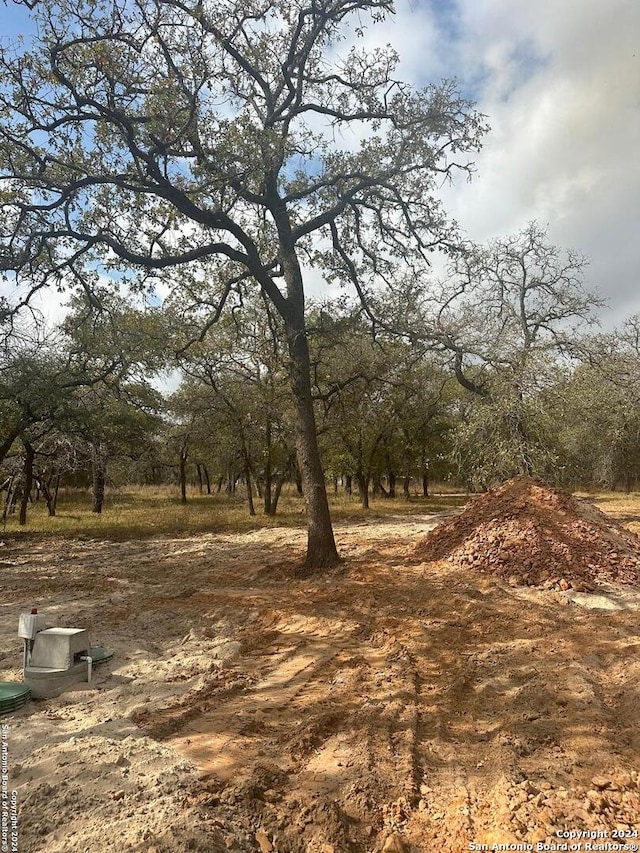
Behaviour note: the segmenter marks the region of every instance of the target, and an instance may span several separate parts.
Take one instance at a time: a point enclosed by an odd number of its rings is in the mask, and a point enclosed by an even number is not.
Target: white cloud
[[[355,36],[356,22],[351,26],[346,43],[372,51],[385,48],[389,44],[399,53],[400,59],[397,75],[399,79],[416,81],[422,79],[430,80],[438,76],[444,62],[446,47],[440,34],[437,20],[429,7],[406,1],[397,4],[395,14],[387,16],[384,22],[378,24],[362,21],[364,25],[361,36]],[[338,53],[344,53],[338,44]]]
[[[24,323],[28,326],[33,316],[37,318],[38,324],[46,329],[50,330],[64,319],[68,312],[66,305],[69,298],[69,293],[60,293],[53,287],[43,287],[35,292],[29,299],[29,309],[23,309]],[[10,306],[17,306],[29,296],[29,287],[24,285],[18,286],[8,277],[0,282],[0,298],[6,298]],[[18,320],[18,326],[23,320]]]
[[[640,220],[640,171],[637,167],[637,153],[640,149],[640,50],[636,39],[640,28],[640,5],[634,0],[539,0],[535,4],[527,0],[400,0],[396,13],[380,25],[367,27],[357,43],[374,50],[390,44],[400,53],[399,77],[420,86],[447,77],[457,77],[462,91],[472,96],[492,127],[476,160],[477,172],[471,184],[463,180],[442,191],[445,207],[472,239],[481,242],[515,233],[535,219],[548,226],[550,239],[562,248],[574,249],[590,259],[584,284],[609,299],[611,310],[602,312],[603,325],[612,326],[640,309],[638,224]],[[326,291],[326,285],[311,271],[304,276],[314,297]],[[348,49],[349,39],[337,48]]]
[[[610,298],[612,311],[602,319],[609,325],[640,309],[638,224],[640,220],[640,171],[637,167],[637,152],[640,148],[640,5],[634,0],[537,0],[425,0],[400,2],[397,15],[367,32],[363,41],[372,48],[389,42],[401,53],[401,75],[418,85],[456,76],[463,92],[471,94],[492,125],[482,152],[476,158],[477,174],[470,184],[463,181],[442,191],[446,208],[473,240],[482,241],[517,232],[534,218],[549,226],[550,238],[561,247],[575,249],[590,258],[586,285]]]
[[[640,23],[640,6],[627,0],[558,2],[547,0],[533,4],[524,0],[462,0],[459,6],[461,26],[458,39],[452,43],[452,56],[464,56],[465,74],[483,81],[476,94],[480,110],[488,114],[492,129],[477,160],[478,174],[472,185],[459,186],[447,192],[447,206],[476,241],[517,231],[533,218],[549,224],[550,237],[559,245],[579,250],[591,259],[587,285],[609,296],[615,320],[640,309],[640,291],[637,287],[638,251],[637,229],[640,218],[640,173],[635,165],[640,144],[640,53],[636,44]]]

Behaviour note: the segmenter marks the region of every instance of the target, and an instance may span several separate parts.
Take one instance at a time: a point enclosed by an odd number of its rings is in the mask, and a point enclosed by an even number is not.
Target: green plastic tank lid
[[[91,648],[90,653],[94,664],[97,664],[105,662],[109,660],[113,657],[113,652],[107,652],[103,647],[95,646]]]
[[[29,700],[31,692],[29,688],[22,683],[10,682],[0,682],[0,714],[8,713],[15,710]]]

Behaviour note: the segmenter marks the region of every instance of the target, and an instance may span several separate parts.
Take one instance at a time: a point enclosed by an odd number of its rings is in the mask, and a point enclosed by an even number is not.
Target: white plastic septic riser
[[[33,613],[24,613],[20,614],[19,618],[18,637],[29,640],[34,640],[38,631],[44,630],[47,626],[46,622],[46,618],[43,614]]]
[[[33,611],[30,613],[22,613],[19,617],[18,636],[24,640],[24,648],[23,669],[28,665],[34,641],[37,633],[49,627],[47,624],[46,617],[42,614]]]
[[[19,624],[19,634],[25,641],[24,681],[30,689],[33,698],[53,698],[78,682],[91,681],[92,667],[91,648],[87,630],[74,628],[45,628],[46,620],[39,614],[21,614]]]

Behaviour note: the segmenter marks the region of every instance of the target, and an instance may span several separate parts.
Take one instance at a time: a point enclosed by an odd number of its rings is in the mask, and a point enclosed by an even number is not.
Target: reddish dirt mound
[[[594,506],[546,483],[527,477],[517,477],[472,500],[462,513],[436,528],[419,543],[416,550],[420,557],[431,560],[446,559],[462,567],[471,567],[500,577],[515,585],[539,585],[550,588],[590,590],[597,581],[640,585],[640,538],[614,522]]]

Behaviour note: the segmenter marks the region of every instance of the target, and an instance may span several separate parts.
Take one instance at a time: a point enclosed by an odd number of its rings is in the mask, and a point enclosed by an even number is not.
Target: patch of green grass
[[[304,501],[292,488],[281,495],[276,517],[263,515],[261,499],[254,498],[256,516],[249,516],[244,488],[235,495],[201,495],[194,491],[189,494],[187,504],[182,504],[176,487],[129,486],[107,492],[102,514],[93,514],[91,496],[87,490],[67,489],[60,492],[56,516],[49,517],[43,500],[29,506],[27,526],[20,527],[17,514],[8,516],[5,532],[13,538],[42,537],[50,536],[120,541],[156,536],[181,536],[215,532],[245,532],[267,527],[306,527],[306,513]],[[401,499],[372,498],[370,510],[363,509],[358,496],[329,493],[333,521],[354,521],[381,520],[393,516],[408,516],[439,512],[465,503],[466,496],[448,494],[429,498],[413,497],[408,501]]]

